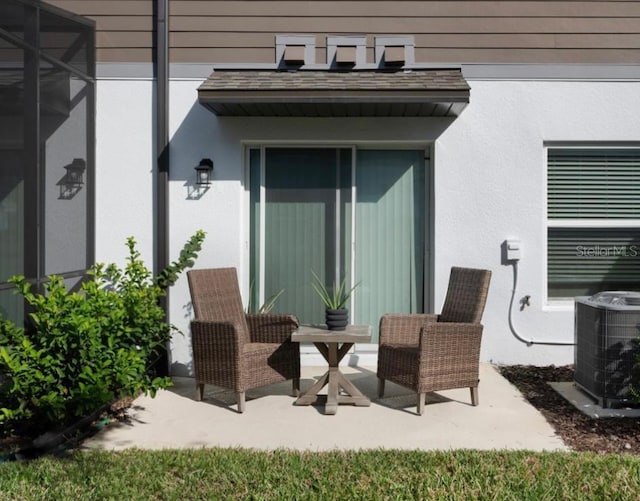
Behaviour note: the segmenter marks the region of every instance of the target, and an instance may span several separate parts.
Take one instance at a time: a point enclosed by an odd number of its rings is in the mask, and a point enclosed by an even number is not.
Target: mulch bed
[[[37,437],[19,436],[11,436],[0,439],[0,463],[17,459],[32,459],[44,455],[59,455],[64,454],[80,445],[82,441],[98,432],[104,426],[111,422],[127,420],[127,412],[133,403],[133,398],[127,397],[116,400],[96,411],[93,415],[84,417],[64,428],[45,433]]]
[[[547,366],[543,367],[515,365],[499,367],[501,374],[516,387],[531,404],[541,412],[567,446],[576,451],[590,451],[602,454],[609,453],[625,453],[640,455],[640,418],[592,418],[582,413],[553,389],[548,383],[553,382],[573,381],[573,366]]]

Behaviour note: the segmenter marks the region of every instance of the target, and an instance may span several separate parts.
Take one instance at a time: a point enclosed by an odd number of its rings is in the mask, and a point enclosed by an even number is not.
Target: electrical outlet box
[[[517,261],[521,259],[521,242],[516,239],[507,239],[506,242],[506,259],[509,261]]]

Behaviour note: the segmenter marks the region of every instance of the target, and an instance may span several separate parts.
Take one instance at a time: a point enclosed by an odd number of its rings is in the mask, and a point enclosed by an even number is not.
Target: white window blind
[[[624,148],[549,148],[548,153],[548,210],[547,261],[548,297],[553,298],[568,298],[580,295],[588,295],[604,290],[640,290],[640,228],[637,223],[640,218],[640,149]]]
[[[640,150],[634,149],[548,149],[548,218],[631,219],[640,218]]]

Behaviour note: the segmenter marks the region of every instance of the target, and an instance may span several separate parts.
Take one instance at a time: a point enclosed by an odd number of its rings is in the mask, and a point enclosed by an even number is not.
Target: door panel
[[[283,149],[266,149],[265,182],[266,193],[265,216],[265,299],[283,290],[277,304],[277,311],[295,313],[304,323],[322,323],[324,319],[324,307],[311,286],[312,270],[322,278],[329,280],[336,267],[336,212],[337,158],[335,149]]]
[[[423,151],[409,150],[360,150],[357,157],[356,185],[357,189],[356,224],[356,280],[358,284],[354,322],[371,324],[376,335],[380,316],[386,312],[403,313],[423,312],[424,272],[424,237],[425,217],[424,202],[425,184]]]
[[[351,321],[371,325],[376,336],[380,315],[387,312],[423,312],[425,238],[425,179],[423,150],[358,150],[356,163],[352,162],[352,148],[266,148],[264,152],[264,176],[260,175],[260,150],[250,150],[251,233],[251,258],[252,294],[259,304],[283,290],[274,311],[296,314],[302,323],[324,323],[324,307],[312,286],[312,270],[330,286],[346,277],[349,288],[352,272],[359,284],[353,296]],[[264,269],[264,295],[258,297],[260,269]],[[261,206],[259,182],[264,181],[265,202]],[[357,204],[353,215],[351,198],[355,187]],[[260,220],[264,221],[264,231],[260,230]],[[352,234],[355,221],[355,240]]]

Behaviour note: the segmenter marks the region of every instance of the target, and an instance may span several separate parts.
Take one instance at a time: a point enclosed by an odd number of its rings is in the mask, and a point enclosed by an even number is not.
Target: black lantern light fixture
[[[86,168],[86,164],[84,160],[79,158],[74,158],[71,164],[64,166],[67,171],[64,179],[67,186],[72,187],[79,187],[84,184],[83,175]]]
[[[203,158],[195,168],[196,172],[196,184],[200,186],[205,186],[211,184],[211,177],[213,169],[213,161],[208,158]]]
[[[84,173],[86,170],[86,161],[81,158],[74,158],[70,164],[64,166],[65,172],[64,176],[56,183],[59,187],[60,193],[59,199],[64,200],[72,200],[80,191],[84,183]]]

